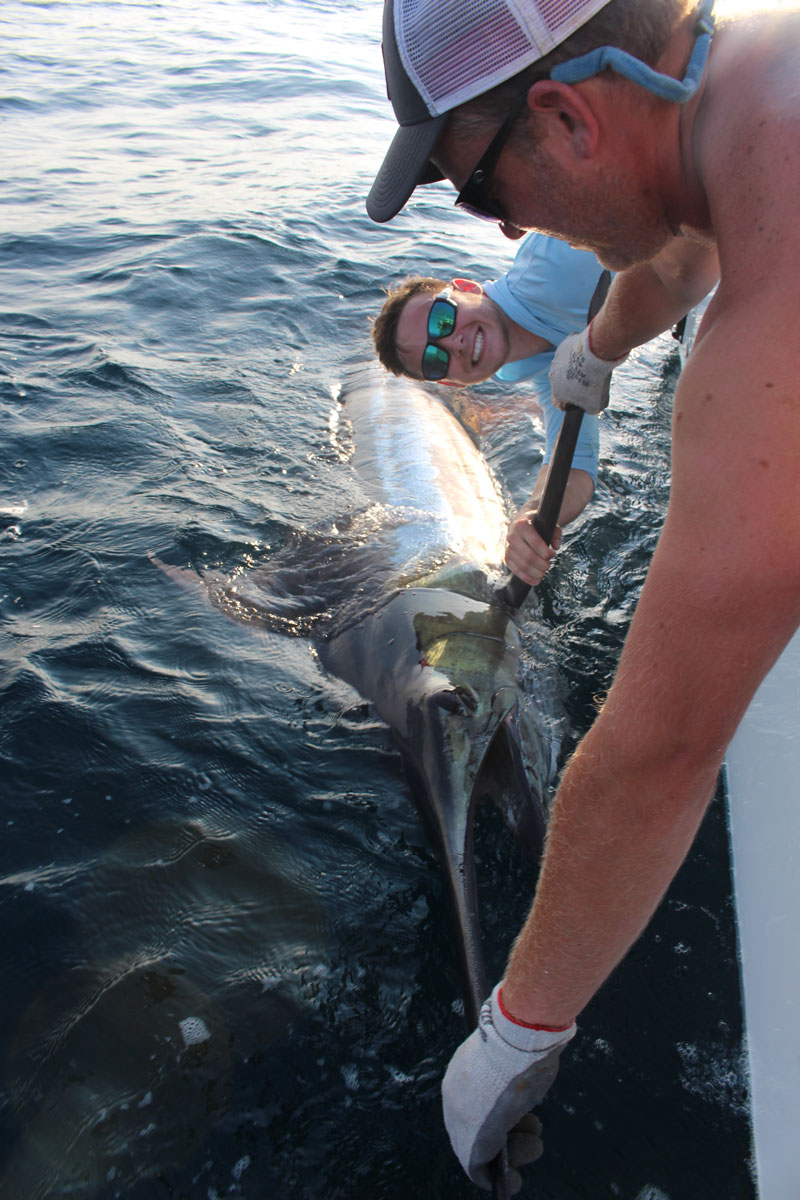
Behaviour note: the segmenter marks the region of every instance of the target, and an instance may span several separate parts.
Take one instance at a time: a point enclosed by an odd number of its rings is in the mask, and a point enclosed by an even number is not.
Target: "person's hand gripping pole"
[[[507,1185],[510,1196],[519,1191],[523,1182],[518,1168],[536,1160],[542,1154],[541,1126],[530,1110],[542,1101],[557,1073],[560,1052],[577,1031],[574,1023],[560,1031],[523,1025],[502,1011],[501,985],[497,986],[481,1008],[478,1026],[456,1052],[450,1062],[442,1086],[444,1121],[454,1150],[466,1174],[478,1187],[491,1191],[494,1185],[492,1164],[506,1145],[508,1157]]]

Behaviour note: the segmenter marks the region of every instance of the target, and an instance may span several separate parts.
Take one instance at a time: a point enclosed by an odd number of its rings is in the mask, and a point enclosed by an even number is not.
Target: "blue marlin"
[[[396,379],[374,366],[355,372],[346,386],[341,410],[351,437],[351,466],[364,497],[358,511],[328,530],[326,536],[289,548],[268,566],[243,572],[231,580],[206,579],[213,599],[230,615],[276,630],[308,632],[314,639],[323,665],[371,701],[397,741],[420,820],[439,859],[452,910],[456,957],[461,977],[467,1025],[473,1028],[486,993],[473,856],[473,815],[482,799],[494,799],[532,860],[539,861],[546,823],[546,800],[557,753],[556,723],[524,687],[518,619],[497,588],[508,516],[496,483],[469,432],[438,399],[413,381]]]

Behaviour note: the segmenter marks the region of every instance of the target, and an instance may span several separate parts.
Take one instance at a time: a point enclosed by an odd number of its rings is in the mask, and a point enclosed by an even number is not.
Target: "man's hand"
[[[508,530],[504,561],[513,574],[531,586],[538,586],[551,564],[556,552],[560,546],[562,533],[559,526],[555,527],[551,547],[546,543],[532,524],[535,511],[528,506],[524,506],[511,523]]]
[[[571,403],[594,416],[608,405],[608,382],[612,370],[624,361],[627,355],[611,361],[598,358],[591,349],[589,325],[580,333],[567,336],[560,344],[556,350],[549,374],[551,383],[553,403],[560,409]]]
[[[448,1067],[442,1087],[445,1124],[454,1150],[468,1176],[481,1188],[491,1190],[489,1165],[501,1150],[508,1136],[509,1161],[513,1168],[534,1161],[542,1153],[538,1122],[526,1115],[533,1106],[541,1102],[556,1076],[560,1051],[576,1033],[575,1023],[562,1031],[539,1030],[519,1024],[502,1012],[499,997],[501,985],[497,986],[482,1007],[478,1027],[457,1050]],[[512,1171],[509,1176],[512,1195],[522,1186],[519,1171]]]

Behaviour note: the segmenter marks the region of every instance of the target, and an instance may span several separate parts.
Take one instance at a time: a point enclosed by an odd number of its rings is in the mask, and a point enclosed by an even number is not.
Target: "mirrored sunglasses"
[[[440,381],[446,378],[450,364],[450,354],[435,342],[454,333],[458,305],[450,298],[454,288],[448,287],[434,297],[428,314],[427,333],[428,342],[422,356],[422,377],[429,381]]]

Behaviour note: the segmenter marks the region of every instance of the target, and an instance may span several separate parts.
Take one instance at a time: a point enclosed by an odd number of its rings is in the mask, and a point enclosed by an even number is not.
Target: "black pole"
[[[552,457],[547,481],[537,509],[530,523],[549,546],[552,541],[568,480],[584,410],[570,404],[565,410],[565,415]],[[502,598],[511,606],[518,609],[529,593],[531,585],[511,573],[502,591]]]
[[[503,1148],[491,1164],[492,1184],[492,1200],[510,1200],[511,1195],[508,1184],[508,1158],[507,1145],[504,1144]]]

